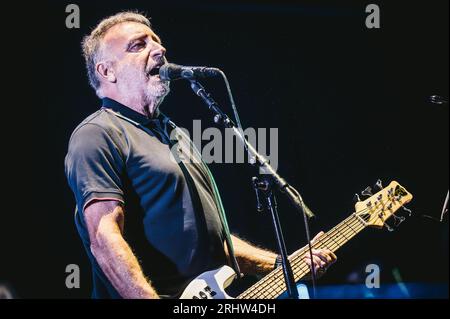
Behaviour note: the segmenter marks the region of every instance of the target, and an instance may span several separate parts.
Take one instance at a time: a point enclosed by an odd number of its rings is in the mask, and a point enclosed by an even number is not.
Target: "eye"
[[[139,51],[144,48],[145,48],[146,44],[144,41],[136,41],[138,42],[134,42],[130,47],[129,50],[134,52]]]

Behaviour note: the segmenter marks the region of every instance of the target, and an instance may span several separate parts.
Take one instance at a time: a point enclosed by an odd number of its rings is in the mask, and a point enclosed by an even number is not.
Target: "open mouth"
[[[150,70],[149,75],[152,76],[159,76],[159,72],[160,66],[155,66],[154,68]]]

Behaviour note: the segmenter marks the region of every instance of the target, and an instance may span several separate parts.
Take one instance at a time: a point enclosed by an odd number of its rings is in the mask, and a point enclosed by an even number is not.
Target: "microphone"
[[[159,72],[160,79],[164,81],[168,81],[182,79],[193,80],[199,78],[203,78],[219,76],[221,71],[219,69],[215,68],[200,66],[184,66],[170,63],[166,63],[160,67]]]

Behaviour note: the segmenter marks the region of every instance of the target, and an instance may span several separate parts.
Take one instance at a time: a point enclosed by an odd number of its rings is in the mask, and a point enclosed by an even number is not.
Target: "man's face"
[[[141,104],[145,105],[149,105],[153,103],[158,106],[169,92],[169,82],[162,81],[159,77],[159,67],[166,62],[165,55],[166,50],[161,44],[159,37],[148,27],[142,24],[135,22],[125,22],[116,25],[109,29],[103,40],[102,53],[104,59],[111,61],[116,79],[116,83],[119,94],[124,94],[138,99]]]

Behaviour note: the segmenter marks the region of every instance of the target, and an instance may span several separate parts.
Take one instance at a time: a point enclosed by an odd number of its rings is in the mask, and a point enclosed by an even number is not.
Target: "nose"
[[[152,50],[150,54],[152,59],[156,61],[160,61],[160,60],[164,59],[166,53],[166,49],[160,44],[158,43],[154,43],[154,48],[152,48]]]

